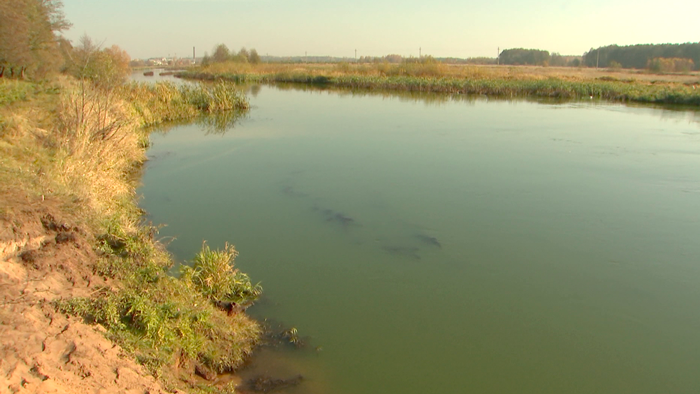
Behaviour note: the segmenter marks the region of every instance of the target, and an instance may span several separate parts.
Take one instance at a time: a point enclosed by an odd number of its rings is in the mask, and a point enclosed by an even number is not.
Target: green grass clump
[[[242,92],[232,84],[220,81],[214,84],[181,85],[179,90],[184,100],[189,104],[194,106],[200,111],[210,113],[215,112],[228,111],[238,109],[248,109],[249,105],[248,100]]]
[[[223,250],[211,250],[205,242],[201,250],[194,259],[191,267],[183,267],[182,279],[191,284],[196,290],[211,300],[217,302],[233,302],[239,304],[248,304],[256,300],[263,290],[259,284],[252,285],[249,276],[233,268],[233,262],[238,253],[232,245],[226,244]]]
[[[0,78],[0,106],[10,105],[16,102],[29,100],[35,88],[35,85],[29,82],[18,80],[13,80],[2,78]]]
[[[192,363],[203,365],[219,373],[231,371],[240,366],[252,351],[260,336],[261,327],[242,313],[229,313],[220,308],[222,301],[252,303],[263,291],[259,285],[252,286],[247,276],[233,268],[233,259],[237,253],[233,247],[228,245],[222,250],[212,250],[205,244],[190,268],[180,279],[167,274],[169,260],[162,249],[153,240],[153,229],[125,238],[111,233],[101,237],[99,249],[103,251],[102,262],[96,266],[96,273],[119,280],[123,284],[118,291],[103,287],[92,298],[76,298],[55,303],[59,311],[83,317],[87,321],[104,325],[111,338],[131,352],[156,375],[163,374],[163,366]]]

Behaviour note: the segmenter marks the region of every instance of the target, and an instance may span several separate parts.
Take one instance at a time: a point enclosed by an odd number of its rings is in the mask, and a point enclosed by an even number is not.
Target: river
[[[288,393],[376,394],[471,393],[700,393],[700,116],[696,112],[593,102],[545,103],[427,95],[365,94],[258,86],[251,89],[251,112],[224,133],[201,124],[178,126],[163,134],[154,134],[143,181],[141,205],[154,223],[168,224],[160,232],[179,261],[191,259],[205,240],[215,248],[231,241],[240,253],[235,265],[264,286],[265,295],[249,313],[295,327],[310,345],[301,351],[261,352],[254,371],[284,378],[302,373],[306,380]]]

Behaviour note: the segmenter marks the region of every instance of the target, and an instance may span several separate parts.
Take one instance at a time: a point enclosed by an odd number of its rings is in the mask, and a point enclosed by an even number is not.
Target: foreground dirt
[[[90,295],[98,286],[110,286],[108,282],[92,275],[92,266],[96,257],[86,234],[71,218],[58,216],[61,211],[58,203],[46,200],[29,201],[24,199],[12,202],[12,211],[4,213],[0,220],[0,393],[163,393],[167,392],[150,375],[121,349],[105,338],[98,327],[86,325],[80,319],[70,318],[56,311],[49,302],[61,298]]]

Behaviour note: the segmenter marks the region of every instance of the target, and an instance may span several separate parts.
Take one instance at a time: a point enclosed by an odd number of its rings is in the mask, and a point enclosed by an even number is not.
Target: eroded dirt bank
[[[14,201],[12,213],[0,219],[0,339],[0,393],[166,393],[152,376],[126,354],[121,348],[105,338],[98,325],[92,326],[83,323],[81,319],[67,316],[56,311],[50,302],[62,298],[88,296],[100,286],[111,286],[108,281],[93,275],[92,268],[96,258],[87,234],[69,217],[61,216],[58,202],[37,200],[33,201]]]

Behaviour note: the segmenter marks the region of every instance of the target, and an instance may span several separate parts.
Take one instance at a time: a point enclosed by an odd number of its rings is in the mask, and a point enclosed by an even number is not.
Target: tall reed
[[[633,80],[621,81],[612,78],[588,79],[574,78],[554,73],[548,75],[531,74],[514,67],[452,67],[434,62],[416,63],[407,62],[399,64],[382,63],[370,65],[355,65],[347,64],[306,67],[298,66],[294,68],[269,65],[264,68],[226,69],[222,66],[218,69],[200,69],[181,73],[180,77],[198,80],[225,80],[235,82],[324,84],[359,89],[380,89],[462,94],[475,94],[505,97],[530,96],[574,99],[587,98],[654,103],[700,105],[700,89],[692,84],[668,83],[650,83]]]

